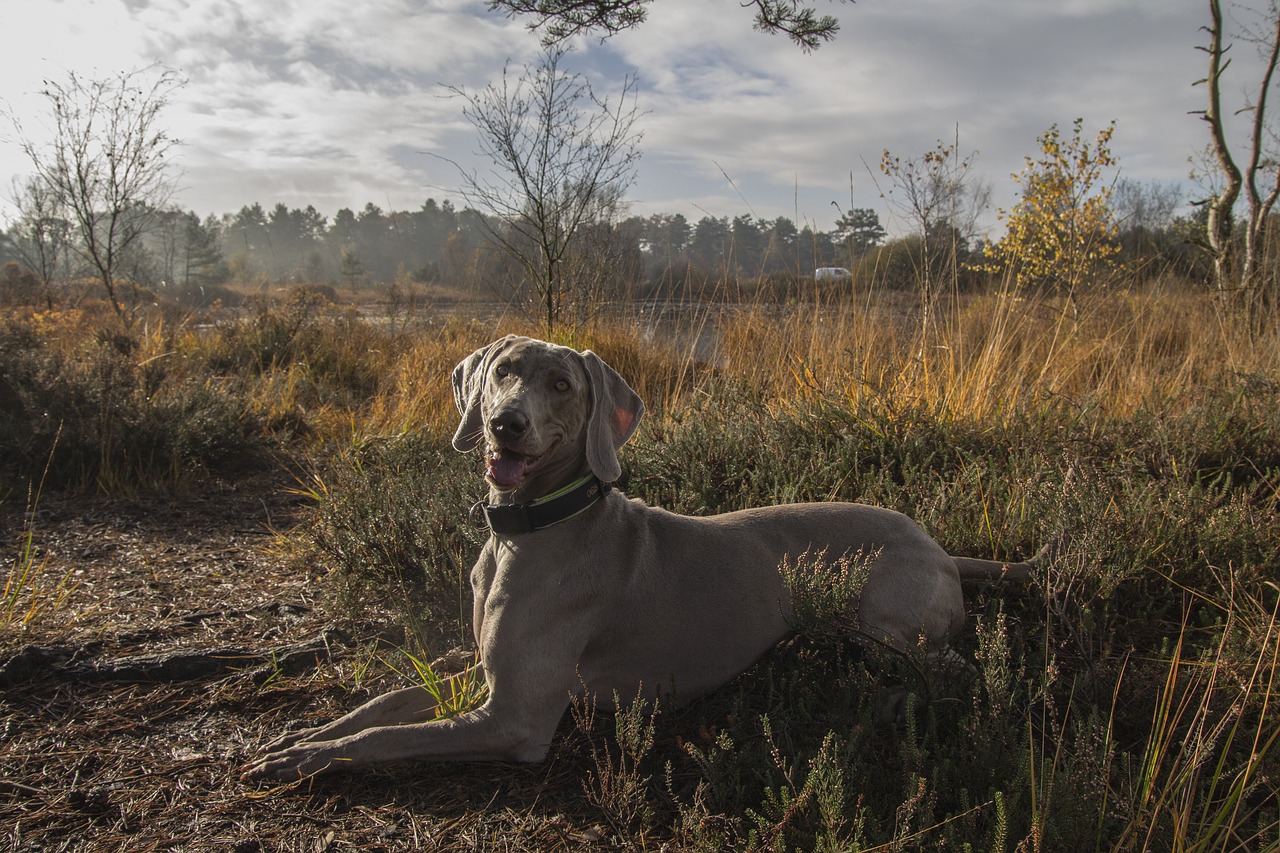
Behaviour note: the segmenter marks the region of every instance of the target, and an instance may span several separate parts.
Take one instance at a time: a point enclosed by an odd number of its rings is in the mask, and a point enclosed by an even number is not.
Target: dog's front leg
[[[547,707],[540,713],[518,713],[519,709],[496,707],[492,700],[477,710],[446,720],[369,728],[328,740],[307,739],[267,755],[248,768],[243,777],[252,780],[274,779],[288,781],[316,774],[360,768],[381,763],[412,760],[471,760],[538,761],[545,757],[557,723],[567,704],[567,697],[554,708]]]
[[[267,744],[261,751],[261,757],[267,758],[296,744],[312,741],[332,741],[354,734],[365,729],[427,721],[438,704],[433,695],[421,686],[412,686],[393,691],[370,700],[342,717],[325,725],[291,732]],[[478,664],[441,682],[440,694],[444,696],[452,695],[466,684],[475,684],[484,681],[484,667]]]

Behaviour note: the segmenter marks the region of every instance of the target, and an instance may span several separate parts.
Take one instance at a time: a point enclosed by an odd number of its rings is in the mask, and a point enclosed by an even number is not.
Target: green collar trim
[[[612,484],[602,482],[593,473],[548,495],[530,502],[506,505],[479,505],[491,530],[495,533],[507,535],[525,533],[547,528],[576,516],[597,502],[612,490]]]

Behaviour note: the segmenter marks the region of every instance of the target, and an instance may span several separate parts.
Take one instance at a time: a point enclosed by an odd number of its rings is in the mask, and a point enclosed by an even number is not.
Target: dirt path
[[[591,815],[565,816],[581,807],[576,770],[556,761],[530,769],[496,765],[412,766],[276,789],[240,783],[237,772],[259,746],[287,726],[326,720],[398,682],[373,645],[334,631],[323,603],[323,581],[286,560],[275,532],[295,524],[300,508],[281,477],[265,476],[239,484],[207,483],[189,494],[122,500],[46,497],[34,517],[34,538],[46,578],[66,578],[71,592],[20,633],[11,627],[0,633],[0,850],[397,850],[548,849],[609,845]],[[24,516],[0,512],[0,539],[7,559],[23,538]],[[353,632],[367,637],[380,627],[370,624]]]
[[[263,477],[237,484],[211,480],[190,493],[176,496],[152,495],[133,500],[115,500],[98,497],[44,497],[27,523],[32,530],[47,588],[65,578],[68,598],[58,605],[44,595],[46,611],[23,635],[3,634],[6,646],[16,643],[77,647],[115,656],[189,646],[211,646],[230,637],[268,640],[267,632],[288,633],[306,618],[281,621],[261,618],[263,611],[287,606],[293,617],[304,617],[311,609],[312,578],[289,567],[278,552],[276,531],[289,529],[295,522],[299,503],[278,478]],[[23,535],[24,516],[11,512],[0,520],[4,543],[17,543]]]

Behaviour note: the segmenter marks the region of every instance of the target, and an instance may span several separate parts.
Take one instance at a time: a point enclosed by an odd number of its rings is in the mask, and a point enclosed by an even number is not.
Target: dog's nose
[[[520,436],[528,429],[530,424],[529,419],[523,412],[513,409],[509,409],[500,412],[490,419],[489,425],[492,432],[496,435],[516,438]]]

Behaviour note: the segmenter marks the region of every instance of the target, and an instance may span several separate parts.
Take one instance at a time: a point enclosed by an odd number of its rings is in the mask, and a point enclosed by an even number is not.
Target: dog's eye
[[[500,364],[495,367],[494,374],[499,378],[504,378],[508,376],[510,371],[509,366],[505,364]]]
[[[571,387],[567,379],[560,379],[554,386],[558,392],[565,392],[569,391]]]

